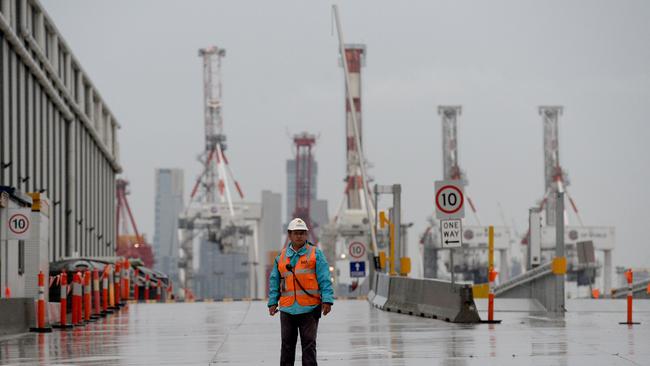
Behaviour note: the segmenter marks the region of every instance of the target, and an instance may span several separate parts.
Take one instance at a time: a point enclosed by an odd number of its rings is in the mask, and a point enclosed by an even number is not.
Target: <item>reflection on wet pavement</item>
[[[564,319],[525,313],[497,313],[503,324],[458,325],[435,320],[379,311],[364,301],[337,301],[331,314],[320,320],[318,358],[321,365],[602,365],[650,365],[650,312],[636,312],[634,318],[642,324],[632,327],[618,324],[626,315],[622,312],[568,312]],[[44,334],[29,334],[0,338],[0,365],[56,364],[61,365],[168,365],[279,364],[279,316],[269,317],[264,302],[218,302],[214,303],[132,304],[116,314],[81,328]]]

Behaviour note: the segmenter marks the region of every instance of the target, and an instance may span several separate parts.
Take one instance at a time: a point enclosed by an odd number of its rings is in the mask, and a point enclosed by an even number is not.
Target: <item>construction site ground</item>
[[[633,315],[640,325],[620,325],[626,316],[623,302],[613,302],[604,309],[591,306],[582,311],[570,309],[563,318],[555,318],[542,313],[516,312],[497,312],[496,317],[502,320],[502,324],[454,324],[437,320],[381,311],[362,300],[342,300],[336,302],[331,314],[321,319],[318,338],[318,357],[320,365],[637,365],[650,365],[650,312],[645,305]],[[279,316],[270,317],[264,301],[239,301],[233,302],[130,304],[119,312],[96,322],[68,331],[55,330],[48,334],[29,333],[0,338],[0,365],[9,365],[275,365],[279,364],[280,344]],[[298,340],[296,364],[300,364],[300,348]]]

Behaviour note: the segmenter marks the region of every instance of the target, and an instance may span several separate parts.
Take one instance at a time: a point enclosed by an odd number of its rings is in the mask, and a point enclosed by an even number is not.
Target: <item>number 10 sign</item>
[[[31,209],[21,208],[13,208],[8,210],[8,219],[6,223],[6,239],[13,240],[23,240],[30,239],[31,229]]]
[[[436,214],[436,218],[441,219],[460,219],[464,218],[464,203],[463,184],[458,180],[435,181],[435,194]]]

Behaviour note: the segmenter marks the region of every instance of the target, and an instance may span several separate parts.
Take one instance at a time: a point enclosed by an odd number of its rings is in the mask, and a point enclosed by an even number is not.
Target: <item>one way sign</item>
[[[450,219],[446,220],[440,220],[441,228],[441,240],[443,248],[452,248],[461,247],[462,243],[462,230],[461,219]]]

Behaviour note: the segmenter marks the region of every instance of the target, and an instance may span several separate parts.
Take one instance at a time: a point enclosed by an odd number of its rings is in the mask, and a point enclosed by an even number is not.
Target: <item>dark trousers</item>
[[[290,314],[280,311],[282,344],[281,349],[281,357],[280,366],[293,366],[295,361],[295,350],[299,332],[300,336],[302,349],[302,366],[313,366],[317,365],[316,354],[316,345],[317,331],[319,319],[315,312],[295,315]]]

